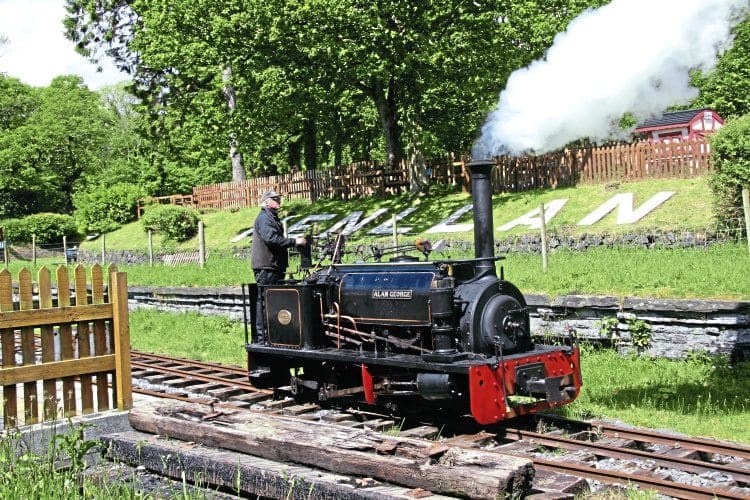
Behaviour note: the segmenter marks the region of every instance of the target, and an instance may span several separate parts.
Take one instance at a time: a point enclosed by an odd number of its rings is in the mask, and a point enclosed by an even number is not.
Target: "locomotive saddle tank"
[[[582,386],[578,345],[541,345],[533,343],[527,305],[520,289],[496,273],[496,262],[502,258],[494,255],[491,192],[491,161],[470,162],[474,211],[475,259],[424,261],[402,257],[386,263],[332,264],[300,281],[259,287],[264,299],[264,324],[267,329],[267,344],[246,343],[251,382],[262,387],[289,385],[296,399],[322,401],[334,398],[362,395],[367,403],[467,410],[479,424],[487,424],[569,403],[576,398]],[[257,377],[256,366],[269,366],[270,371]],[[256,321],[247,321],[253,330]]]

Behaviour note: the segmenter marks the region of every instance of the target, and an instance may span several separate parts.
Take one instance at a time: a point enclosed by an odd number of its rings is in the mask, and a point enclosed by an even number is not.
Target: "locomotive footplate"
[[[479,365],[492,364],[496,359],[470,353],[462,353],[465,359],[455,362],[448,362],[426,361],[419,355],[400,354],[380,355],[370,352],[345,351],[332,348],[324,348],[312,350],[283,348],[261,344],[246,344],[246,351],[254,356],[259,364],[265,364],[263,360],[265,354],[271,359],[278,359],[283,356],[289,360],[302,360],[364,364],[368,366],[377,366],[399,368],[410,370],[444,372],[448,373],[467,374],[470,367]],[[512,356],[506,356],[507,360]]]

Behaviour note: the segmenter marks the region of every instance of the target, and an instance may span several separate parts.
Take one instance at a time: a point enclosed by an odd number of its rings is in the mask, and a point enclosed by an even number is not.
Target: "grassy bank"
[[[582,185],[570,188],[536,190],[517,193],[504,193],[493,196],[493,219],[497,228],[553,200],[567,200],[561,210],[548,223],[548,231],[573,236],[589,233],[614,235],[656,228],[662,229],[703,231],[713,225],[711,206],[712,196],[704,178],[687,179],[651,179],[647,181],[593,185]],[[335,214],[329,222],[320,224],[321,231],[354,211],[363,211],[362,219],[380,209],[387,209],[389,214],[399,213],[410,206],[416,210],[398,225],[411,227],[408,234],[403,237],[405,241],[424,236],[426,231],[471,202],[471,194],[461,192],[452,186],[432,186],[428,194],[413,195],[409,193],[383,198],[359,198],[347,201],[321,199],[311,204],[299,201],[285,202],[281,212],[281,216],[290,216],[289,225],[311,214]],[[212,252],[227,252],[250,245],[248,238],[236,238],[251,227],[258,212],[257,207],[221,211],[213,210],[202,213],[206,246]],[[632,193],[634,210],[656,194],[664,191],[674,192],[673,196],[642,219],[632,224],[617,224],[617,210],[613,211],[591,226],[577,226],[578,222],[616,194]],[[141,223],[136,221],[106,235],[106,248],[110,250],[132,250],[145,252],[148,247],[147,235]],[[198,246],[197,237],[182,243],[170,242],[155,234],[152,241],[155,252],[168,253],[173,251],[196,250]],[[351,240],[355,244],[372,237],[365,234],[377,225],[388,220],[389,215],[384,216],[352,235]],[[521,225],[506,231],[495,230],[495,239],[527,233],[530,228]],[[449,237],[473,241],[473,234],[469,232],[427,235],[433,240]],[[98,252],[101,248],[101,238],[81,243],[82,249]],[[470,211],[456,223],[472,222]]]

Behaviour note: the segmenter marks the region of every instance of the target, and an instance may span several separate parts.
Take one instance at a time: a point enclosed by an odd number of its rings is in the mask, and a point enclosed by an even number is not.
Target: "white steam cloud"
[[[689,69],[711,70],[714,66],[718,55],[732,45],[731,28],[747,14],[748,0],[614,0],[609,4],[595,10],[588,10],[571,22],[566,31],[557,35],[545,58],[512,73],[494,111],[490,113],[472,153],[474,160],[503,154],[542,153],[559,148],[577,139],[587,137],[595,141],[622,135],[617,123],[626,112],[633,113],[639,121],[660,113],[670,106],[687,102],[697,95],[697,90],[689,85]]]

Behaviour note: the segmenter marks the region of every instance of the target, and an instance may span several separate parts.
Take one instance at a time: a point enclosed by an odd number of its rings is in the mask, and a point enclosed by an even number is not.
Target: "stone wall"
[[[596,296],[567,296],[552,298],[541,295],[526,295],[529,306],[533,333],[541,339],[547,338],[558,339],[575,335],[579,340],[607,344],[615,344],[622,353],[636,350],[630,328],[640,319],[647,327],[651,345],[641,350],[646,354],[657,357],[682,358],[693,352],[727,355],[734,360],[750,360],[750,302],[695,300],[661,300]],[[204,314],[220,314],[242,322],[244,316],[242,291],[240,287],[206,288],[155,288],[130,286],[129,291],[130,309],[149,308],[177,312],[195,311]],[[613,333],[620,342],[612,342]]]

